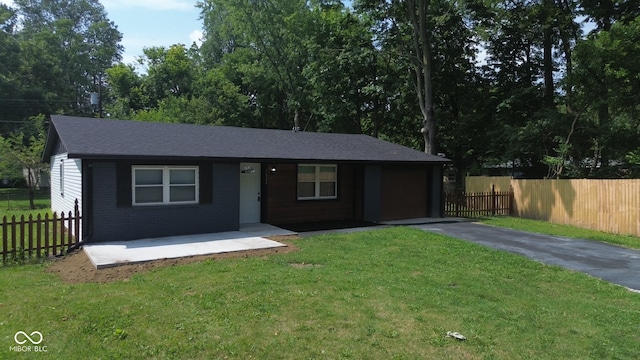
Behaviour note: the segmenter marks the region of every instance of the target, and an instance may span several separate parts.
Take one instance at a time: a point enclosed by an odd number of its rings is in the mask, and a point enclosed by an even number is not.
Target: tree
[[[46,114],[51,111],[70,113],[75,115],[90,114],[88,107],[89,94],[97,90],[102,84],[104,70],[120,59],[120,55],[123,49],[120,43],[122,36],[113,22],[109,21],[103,6],[96,0],[45,0],[36,2],[28,0],[16,0],[15,4],[19,22],[16,35],[21,47],[22,61],[20,73],[19,90],[39,91],[45,98],[48,104],[55,104],[52,109],[47,109]]]
[[[147,90],[152,102],[158,101],[170,95],[177,97],[184,96],[191,97],[193,90],[193,86],[196,76],[196,69],[194,60],[189,57],[187,50],[181,43],[168,48],[160,47],[150,47],[143,50],[144,54],[139,60],[140,64],[146,66],[147,70],[147,74],[144,81],[147,86]]]
[[[416,94],[423,118],[421,132],[424,136],[425,148],[425,152],[429,154],[436,154],[436,119],[434,111],[433,96],[432,68],[433,66],[431,37],[432,25],[428,22],[427,13],[431,1],[423,0],[418,0],[416,6],[416,0],[406,0],[406,8],[413,32],[413,52],[412,63],[415,75],[415,82]]]
[[[105,70],[107,86],[114,99],[107,99],[105,108],[110,115],[116,118],[128,119],[137,111],[145,108],[149,103],[149,96],[142,88],[143,79],[136,72],[133,66],[120,63]]]
[[[301,129],[301,118],[307,95],[302,71],[308,63],[308,56],[306,42],[307,36],[313,32],[313,23],[307,2],[300,0],[257,1],[249,0],[207,0],[200,5],[205,23],[205,34],[229,34],[229,41],[211,38],[215,44],[233,44],[233,47],[219,49],[218,53],[223,53],[242,47],[247,47],[260,53],[265,64],[274,75],[274,79],[280,89],[285,95],[285,105],[293,119],[293,128]],[[211,49],[213,45],[208,44],[208,36],[203,47]],[[224,18],[220,18],[220,13],[225,14]]]
[[[434,19],[437,15],[432,10],[434,1],[428,0],[363,0],[356,2],[356,9],[369,14],[377,23],[378,43],[389,51],[394,51],[409,62],[413,73],[415,95],[422,115],[420,132],[422,133],[424,142],[424,152],[432,154],[436,154],[436,119],[433,98],[433,57],[432,53],[434,25]]]
[[[44,170],[48,169],[47,165],[42,163],[41,159],[44,148],[45,139],[44,120],[45,116],[41,114],[30,118],[30,123],[21,130],[13,133],[5,138],[0,135],[0,148],[3,154],[0,160],[3,168],[11,168],[26,172],[26,176],[30,206],[31,209],[35,209],[34,197],[40,174]]]
[[[575,67],[572,82],[576,98],[588,105],[586,111],[589,121],[591,141],[591,173],[595,176],[617,176],[622,175],[617,173],[612,174],[602,173],[610,168],[610,160],[625,163],[640,145],[640,80],[638,76],[640,68],[636,60],[640,55],[640,16],[633,21],[627,22],[615,22],[610,28],[593,34],[587,39],[578,43],[575,48]]]
[[[380,52],[372,45],[371,21],[338,7],[314,8],[319,23],[317,32],[311,36],[309,48],[310,60],[303,73],[308,85],[314,120],[310,127],[325,132],[360,133],[365,132],[377,136],[382,120],[380,114],[384,97],[383,82],[386,78]]]
[[[207,0],[200,3],[206,39],[201,48],[178,45],[167,49],[146,49],[143,57],[149,72],[137,75],[133,68],[121,65],[109,69],[107,76],[114,99],[109,111],[124,117],[182,122],[273,128],[299,128],[314,131],[366,133],[433,153],[444,151],[461,173],[488,164],[513,164],[530,176],[576,177],[593,176],[629,176],[629,167],[637,161],[639,143],[637,67],[637,1],[561,0],[460,1],[434,0],[357,0],[352,10],[336,0],[293,1],[239,0]],[[54,81],[64,76],[64,57],[53,49],[42,58],[39,78]],[[45,34],[33,38],[34,43],[19,50],[37,56],[35,49],[56,41]],[[581,15],[597,26],[586,39],[583,35],[579,22]],[[71,27],[60,22],[60,34]]]
[[[0,3],[0,70],[0,110],[0,119],[7,121],[16,121],[21,120],[19,116],[15,116],[14,111],[20,107],[21,103],[21,99],[16,95],[18,86],[17,75],[19,73],[21,60],[19,44],[14,34],[14,30],[17,18],[14,10]],[[11,130],[10,123],[0,123],[0,135],[5,134]]]

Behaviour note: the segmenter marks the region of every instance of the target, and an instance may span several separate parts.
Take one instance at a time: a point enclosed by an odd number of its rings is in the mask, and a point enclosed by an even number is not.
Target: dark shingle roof
[[[56,135],[69,157],[76,158],[108,159],[121,158],[198,158],[217,159],[315,161],[394,162],[425,163],[447,163],[449,160],[365,135],[304,132],[293,131],[167,123],[142,122],[108,119],[101,119],[61,116],[53,116],[43,158],[47,162],[54,151]]]

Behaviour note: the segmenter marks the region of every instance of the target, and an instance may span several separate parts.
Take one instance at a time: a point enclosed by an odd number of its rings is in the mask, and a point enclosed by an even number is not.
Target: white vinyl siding
[[[199,199],[199,180],[198,167],[190,166],[132,166],[132,203],[137,206],[142,205],[162,205],[185,204],[197,204]]]
[[[79,208],[82,209],[82,161],[79,159],[69,159],[67,153],[52,155],[50,165],[51,187],[51,209],[59,215],[63,212],[67,217],[70,211],[73,213],[76,199],[78,200]],[[74,234],[81,239],[83,234]]]
[[[325,164],[302,164],[298,165],[297,194],[298,200],[337,199],[337,165]]]

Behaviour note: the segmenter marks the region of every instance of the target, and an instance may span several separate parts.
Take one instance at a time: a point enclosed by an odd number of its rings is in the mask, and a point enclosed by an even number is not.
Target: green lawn
[[[10,220],[11,216],[15,216],[19,219],[22,214],[26,218],[30,214],[35,217],[38,214],[44,215],[46,213],[52,214],[50,209],[51,205],[50,194],[49,189],[37,191],[34,198],[35,210],[30,210],[29,205],[28,194],[27,189],[5,188],[0,188],[0,221],[5,215]]]
[[[480,219],[481,222],[490,225],[509,228],[526,231],[552,235],[593,240],[624,246],[630,248],[640,249],[640,238],[628,235],[623,235],[611,234],[577,227],[569,225],[554,224],[550,222],[512,217],[506,217],[489,217]]]
[[[363,233],[328,235],[297,240],[298,252],[254,258],[228,259],[167,267],[136,275],[129,280],[105,284],[64,284],[54,275],[44,272],[46,265],[30,265],[0,268],[0,358],[33,358],[34,353],[10,353],[16,331],[41,331],[48,358],[159,359],[427,359],[636,359],[640,351],[640,295],[579,273],[544,265],[510,253],[495,251],[478,245],[409,228],[399,227]],[[468,338],[463,342],[445,337],[447,331],[458,331]]]

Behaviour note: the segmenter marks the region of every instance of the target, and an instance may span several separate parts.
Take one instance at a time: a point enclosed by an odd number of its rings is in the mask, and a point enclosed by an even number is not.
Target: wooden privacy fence
[[[629,235],[640,236],[640,179],[513,179],[509,177],[498,178],[478,177],[467,177],[465,182],[468,188],[477,189],[482,187],[489,188],[490,184],[495,184],[497,189],[507,183],[512,187],[514,195],[512,215],[524,218],[548,221],[559,224],[566,224],[605,232]]]
[[[640,236],[640,179],[582,179],[526,180],[512,179],[515,198],[515,204],[514,215],[525,218],[550,221],[554,223],[571,225],[605,232],[628,235]]]
[[[2,246],[1,250],[3,263],[10,261],[22,261],[26,259],[54,256],[65,253],[66,249],[76,244],[77,240],[74,234],[80,234],[80,214],[78,200],[75,200],[74,212],[62,213],[58,216],[55,212],[51,217],[47,214],[34,216],[30,214],[27,218],[23,215],[18,219],[13,215],[10,220],[5,215],[0,223],[2,240]]]
[[[465,185],[464,189],[468,192],[480,192],[487,191],[492,188],[498,191],[509,191],[512,187],[511,180],[514,178],[510,176],[465,176]]]
[[[471,193],[462,191],[453,191],[445,193],[445,216],[470,217],[496,215],[507,215],[511,214],[513,207],[513,191],[495,191],[495,187],[489,192],[475,192]]]

